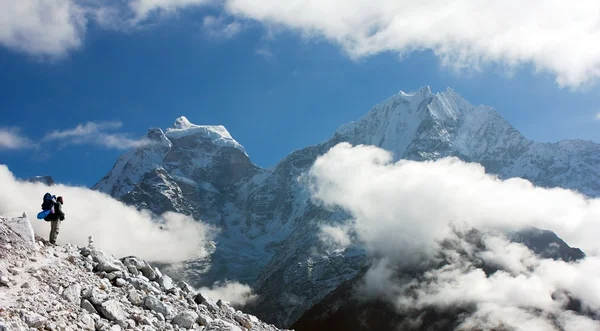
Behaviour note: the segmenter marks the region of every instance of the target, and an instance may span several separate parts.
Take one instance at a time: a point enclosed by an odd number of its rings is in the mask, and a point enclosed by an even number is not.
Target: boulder
[[[235,320],[242,326],[248,329],[252,329],[252,324],[250,320],[250,319],[245,316],[237,314],[234,315],[234,320]]]
[[[99,305],[104,301],[107,299],[107,294],[97,288],[94,287],[89,289],[84,293],[84,298],[89,300],[93,305]]]
[[[84,330],[95,330],[95,322],[92,317],[88,314],[81,314],[78,319],[79,319]]]
[[[123,321],[128,318],[126,314],[123,310],[121,303],[115,300],[108,300],[100,305],[99,309],[102,314],[108,319],[112,321]]]
[[[194,292],[194,290],[189,284],[184,281],[180,281],[178,284],[178,287],[186,293],[186,294]]]
[[[165,319],[171,319],[174,317],[175,313],[174,309],[170,304],[162,302],[153,296],[148,296],[144,298],[144,307],[156,313],[162,314]]]
[[[176,325],[183,328],[189,329],[193,327],[198,317],[198,314],[190,310],[188,310],[179,314],[174,318],[173,319],[172,324]]]
[[[209,326],[213,321],[213,319],[207,314],[203,312],[200,312],[197,319],[198,324],[202,325],[203,326]]]
[[[97,314],[97,310],[94,307],[91,302],[86,299],[83,299],[81,302],[81,308],[82,308],[92,314]]]
[[[64,290],[62,294],[62,297],[66,299],[69,303],[74,304],[79,304],[81,300],[81,292],[82,288],[80,284],[78,283],[73,283]]]
[[[11,230],[18,234],[21,239],[30,246],[33,247],[35,244],[35,235],[31,224],[27,217],[26,217],[24,213],[24,217],[19,217],[13,218],[7,221],[6,224]]]
[[[137,306],[139,306],[143,303],[143,299],[141,295],[134,289],[130,289],[128,293],[128,300],[133,304]]]
[[[164,291],[168,291],[174,288],[174,283],[172,279],[167,275],[163,275],[158,281],[159,284]]]
[[[46,324],[47,320],[46,318],[34,312],[26,312],[22,317],[23,321],[31,328],[42,328]]]
[[[140,272],[147,278],[151,281],[157,279],[157,274],[153,268],[151,267],[149,263],[137,257],[133,256],[129,256],[121,259],[121,262],[127,267],[129,271],[133,273],[130,265]]]
[[[131,278],[130,282],[135,288],[141,291],[150,292],[154,293],[155,294],[161,294],[162,292],[157,288],[151,285],[149,282],[139,278]]]
[[[206,297],[201,293],[197,293],[194,297],[194,301],[196,304],[200,304],[204,303],[208,301],[207,297]]]
[[[107,273],[113,272],[116,271],[121,271],[123,267],[118,260],[111,259],[109,258],[104,257],[96,259],[98,264],[95,267],[95,271],[103,271]]]

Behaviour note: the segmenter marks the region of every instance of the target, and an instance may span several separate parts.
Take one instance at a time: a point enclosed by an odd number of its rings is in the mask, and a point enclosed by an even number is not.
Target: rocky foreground
[[[8,219],[0,217],[0,331],[7,330],[179,330],[279,330],[274,326],[262,322],[255,317],[232,308],[229,303],[221,300],[213,301],[184,282],[174,283],[171,278],[138,257],[131,256],[118,259],[95,248],[91,239],[89,247],[80,247],[73,245],[55,246],[34,235],[29,219],[25,216],[18,218]]]

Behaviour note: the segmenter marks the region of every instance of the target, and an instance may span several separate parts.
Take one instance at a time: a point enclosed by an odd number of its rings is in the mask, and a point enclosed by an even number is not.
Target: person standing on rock
[[[54,213],[49,214],[44,220],[51,223],[51,227],[49,239],[50,243],[55,245],[56,241],[59,231],[60,226],[60,222],[65,219],[65,214],[62,210],[63,201],[63,197],[59,196],[54,203]]]

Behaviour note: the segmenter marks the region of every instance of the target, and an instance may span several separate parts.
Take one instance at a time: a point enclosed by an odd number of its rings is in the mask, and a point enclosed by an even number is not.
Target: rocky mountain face
[[[33,176],[35,177],[26,178],[25,181],[33,183],[42,183],[46,185],[51,186],[55,184],[55,183],[52,177],[50,176]]]
[[[435,331],[465,329],[460,326],[466,315],[474,314],[475,306],[466,302],[462,305],[441,308],[433,305],[410,310],[400,310],[394,307],[391,301],[381,298],[366,298],[358,294],[365,281],[365,276],[368,268],[366,267],[353,278],[343,283],[305,313],[291,326],[296,331],[338,331],[383,330]],[[530,228],[511,233],[506,236],[516,243],[521,243],[542,258],[571,262],[583,259],[586,255],[580,250],[569,246],[553,232],[534,228]],[[468,255],[467,260],[476,265],[489,277],[498,272],[503,270],[484,261],[480,263],[474,258],[481,250],[481,241],[483,233],[473,228],[467,236],[462,236],[463,241],[480,249],[465,254],[458,246],[448,243],[438,258],[443,262],[430,268],[445,268],[453,259],[452,254]],[[408,270],[402,267],[396,276],[398,286],[407,280],[417,279],[427,272],[427,268]],[[588,314],[573,298],[566,308],[577,313],[594,317]],[[508,326],[497,330],[514,330]]]
[[[231,307],[229,303],[221,300],[215,301],[184,282],[174,282],[170,277],[140,258],[129,256],[118,259],[94,248],[92,241],[88,247],[51,245],[34,234],[28,219],[24,216],[12,219],[0,218],[0,330],[111,330],[231,330],[278,330],[277,328]]]
[[[271,169],[263,169],[253,164],[241,145],[222,126],[201,126],[192,124],[183,116],[165,132],[155,128],[148,131],[148,137],[156,143],[129,151],[118,159],[112,170],[93,187],[98,190],[109,194],[130,204],[159,213],[171,210],[190,215],[219,227],[221,231],[210,248],[212,253],[208,260],[190,261],[180,269],[180,275],[195,285],[207,285],[216,280],[226,278],[251,284],[259,298],[249,310],[264,319],[281,326],[289,326],[307,310],[344,282],[355,277],[365,262],[365,254],[358,245],[343,251],[329,251],[319,240],[319,225],[332,225],[348,217],[342,210],[326,210],[312,203],[307,188],[298,178],[311,167],[316,158],[340,142],[374,145],[392,152],[395,159],[430,160],[451,156],[484,165],[487,171],[503,178],[523,177],[540,186],[569,188],[594,197],[600,196],[600,145],[583,141],[564,141],[556,143],[542,143],[528,140],[506,121],[491,107],[471,105],[451,89],[434,95],[427,87],[415,93],[399,93],[373,107],[363,118],[340,127],[331,138],[319,144],[293,152]]]

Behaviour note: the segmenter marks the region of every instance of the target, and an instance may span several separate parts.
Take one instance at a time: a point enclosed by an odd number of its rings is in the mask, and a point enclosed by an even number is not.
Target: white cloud
[[[554,330],[552,319],[557,319],[566,330],[578,330],[594,323],[589,318],[565,312],[566,299],[557,294],[565,292],[580,300],[586,309],[600,311],[600,284],[596,281],[600,270],[600,244],[597,240],[600,230],[600,199],[590,199],[569,190],[539,188],[522,179],[501,180],[485,172],[483,167],[451,158],[428,162],[400,161],[393,163],[390,153],[373,146],[354,146],[341,142],[315,161],[308,178],[314,199],[329,207],[340,207],[352,214],[352,219],[342,226],[341,234],[351,230],[372,256],[383,260],[367,272],[363,290],[368,294],[387,297],[401,310],[430,306],[449,308],[460,306],[476,307],[476,311],[463,322],[462,329],[479,328],[488,329],[501,323],[519,330]],[[509,242],[497,233],[506,230],[516,230],[533,226],[554,231],[569,244],[583,249],[588,257],[575,263],[539,258],[523,245]],[[440,258],[441,253],[448,265],[427,271],[422,278],[407,282],[396,277],[399,269],[422,268],[423,262]],[[471,226],[485,232],[482,251],[455,234],[465,233]],[[500,267],[501,271],[488,275],[473,261],[484,261],[486,265]],[[453,250],[441,244],[449,240],[457,246]]]
[[[32,55],[63,56],[69,51],[79,48],[82,44],[87,22],[83,9],[72,0],[0,0],[0,45],[12,49]]]
[[[600,112],[596,114],[595,118],[598,120],[600,120]]]
[[[447,66],[477,68],[488,62],[495,62],[513,67],[523,64],[533,64],[537,70],[544,70],[556,75],[558,83],[562,85],[577,86],[600,75],[600,45],[597,41],[600,31],[596,14],[600,9],[600,2],[593,0],[579,1],[575,9],[570,3],[560,0],[532,0],[525,2],[517,0],[489,1],[468,0],[456,2],[437,0],[420,1],[412,0],[376,0],[372,1],[354,0],[345,1],[267,0],[225,0],[225,7],[229,13],[237,16],[251,18],[269,25],[285,26],[298,31],[308,38],[325,38],[338,44],[353,57],[361,57],[389,51],[404,54],[419,50],[432,50]]]
[[[123,126],[121,122],[99,122],[101,123],[90,122],[86,123],[77,125],[75,128],[61,131],[54,131],[45,136],[47,140],[59,140],[69,144],[95,144],[109,148],[122,149],[126,149],[143,146],[149,144],[148,139],[132,139],[121,133],[107,133],[106,130],[115,130]]]
[[[333,249],[343,249],[349,246],[352,242],[349,233],[350,229],[351,230],[349,226],[342,226],[320,225],[320,231],[318,235],[321,242],[324,243],[326,248]]]
[[[251,288],[247,285],[238,282],[226,281],[224,282],[217,282],[211,287],[204,287],[199,289],[199,291],[205,294],[210,298],[214,300],[220,299],[228,302],[234,305],[244,305],[257,299],[258,296],[252,292]]]
[[[0,192],[0,215],[15,216],[27,212],[36,234],[47,239],[51,227],[45,221],[36,219],[43,195],[47,192],[64,197],[64,211],[67,219],[62,223],[57,242],[64,244],[68,242],[83,246],[87,245],[87,236],[93,236],[97,247],[117,256],[135,255],[152,261],[177,262],[206,256],[204,245],[216,231],[206,225],[181,214],[167,213],[156,218],[146,211],[139,211],[134,207],[127,206],[107,195],[84,187],[77,187],[58,184],[50,187],[43,184],[17,181],[7,167],[0,164],[0,181],[2,185]],[[161,224],[166,230],[161,229]]]
[[[279,30],[283,27],[297,31],[307,38],[326,39],[338,45],[354,59],[386,52],[394,52],[402,56],[415,51],[432,50],[444,65],[454,68],[482,69],[485,64],[495,63],[512,70],[523,65],[531,65],[535,70],[552,73],[561,86],[576,87],[596,79],[600,74],[600,45],[596,42],[600,31],[595,13],[600,10],[600,2],[593,0],[581,0],[575,9],[567,2],[560,0],[531,0],[525,3],[517,0],[489,1],[466,0],[458,2],[439,0],[418,1],[414,0],[334,1],[319,2],[300,0],[130,0],[119,6],[102,6],[87,0],[39,0],[0,0],[0,44],[30,54],[63,55],[82,46],[88,20],[96,20],[101,27],[117,29],[134,26],[148,19],[151,14],[171,14],[193,7],[211,6],[223,10],[222,15],[231,16],[235,21],[221,26],[220,32],[225,36],[234,36],[242,27],[238,20],[253,20],[264,23],[269,31]]]
[[[32,147],[33,143],[29,139],[18,134],[18,130],[12,129],[0,128],[0,150],[7,149],[12,149],[10,150]]]
[[[600,253],[600,244],[596,239],[600,234],[600,228],[595,220],[600,219],[600,199],[589,199],[572,191],[559,188],[547,189],[533,186],[530,182],[519,178],[500,180],[494,176],[486,174],[482,166],[475,163],[466,163],[454,158],[447,158],[432,162],[418,162],[406,160],[391,163],[392,157],[388,151],[372,146],[353,146],[342,142],[317,159],[310,172],[311,182],[314,198],[328,205],[343,207],[355,217],[355,229],[362,240],[370,244],[372,249],[406,261],[415,257],[413,253],[435,252],[437,248],[436,241],[448,236],[451,229],[448,222],[464,222],[481,229],[509,229],[527,226],[534,226],[555,231],[561,238],[591,254]],[[397,251],[397,242],[406,245],[403,250]]]
[[[217,17],[213,16],[206,16],[203,21],[203,27],[205,32],[208,36],[212,38],[223,39],[229,39],[237,35],[243,28],[242,24],[234,20],[230,22],[226,22],[226,18],[222,16]]]
[[[134,21],[139,22],[145,20],[153,12],[161,12],[172,13],[183,8],[193,6],[198,6],[214,2],[213,0],[132,0],[128,3],[130,8],[134,14]]]

